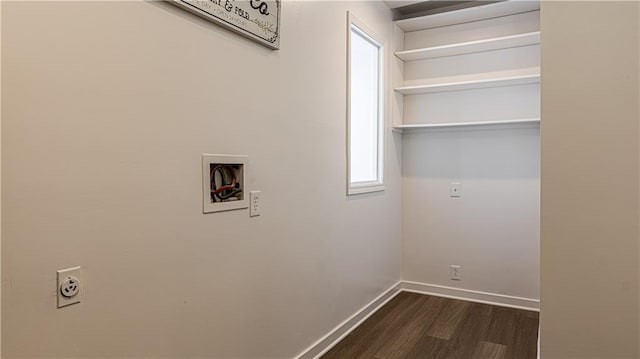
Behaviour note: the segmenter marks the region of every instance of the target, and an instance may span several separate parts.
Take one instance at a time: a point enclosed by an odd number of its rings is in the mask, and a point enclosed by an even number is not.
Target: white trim
[[[365,24],[356,17],[351,12],[347,12],[347,104],[347,136],[346,140],[347,168],[347,195],[361,194],[371,192],[384,191],[384,176],[385,154],[384,150],[385,140],[385,128],[386,120],[385,115],[386,87],[385,75],[387,74],[386,47],[386,42]],[[377,177],[375,181],[363,182],[360,183],[351,181],[351,72],[351,52],[352,34],[354,31],[373,45],[378,48],[378,110],[377,169]]]
[[[0,1],[0,39],[1,37],[2,28],[1,24],[2,14],[1,16],[2,10],[2,1]],[[1,45],[0,48],[0,83],[2,83],[1,78],[2,80],[1,61],[2,58],[1,53]],[[1,219],[2,217],[0,212],[0,248],[2,247],[1,245],[2,237],[1,233],[2,233],[1,227],[2,221]],[[1,291],[2,284],[1,268],[0,270],[0,308],[1,306]],[[1,93],[1,85],[0,87],[0,109],[1,107],[2,98]],[[2,356],[1,341],[0,339],[0,357]],[[1,115],[2,111],[0,110],[0,129],[1,127]],[[1,249],[0,252],[0,268],[2,267],[1,264]],[[1,169],[2,167],[0,163],[0,179],[1,177]],[[0,312],[0,323],[2,322],[1,317],[1,309]],[[0,204],[1,202],[1,190],[0,192]],[[0,338],[2,337],[0,328]],[[1,187],[1,179],[0,181],[0,189]],[[0,136],[1,139],[1,133]],[[0,157],[1,160],[1,154]],[[1,149],[1,144],[0,147]],[[0,327],[1,329],[1,324]]]
[[[376,192],[385,190],[385,186],[381,182],[372,182],[354,183],[349,186],[348,191],[348,195],[360,194],[367,193]]]
[[[383,306],[401,292],[401,288],[402,282],[399,281],[373,300],[337,326],[324,336],[314,343],[295,358],[301,359],[312,358],[319,358],[338,343]]]
[[[540,359],[540,320],[539,322],[538,334],[537,345],[537,359]]]
[[[407,281],[402,281],[402,291],[412,292],[448,298],[506,307],[539,312],[540,305],[540,301],[536,299],[513,296],[472,290],[431,284]]]

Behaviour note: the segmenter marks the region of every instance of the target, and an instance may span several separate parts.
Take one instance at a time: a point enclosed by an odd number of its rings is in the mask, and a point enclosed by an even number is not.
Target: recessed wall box
[[[202,160],[203,182],[203,213],[216,212],[248,208],[248,202],[249,194],[245,187],[247,175],[247,169],[248,157],[240,155],[228,155],[202,154]]]

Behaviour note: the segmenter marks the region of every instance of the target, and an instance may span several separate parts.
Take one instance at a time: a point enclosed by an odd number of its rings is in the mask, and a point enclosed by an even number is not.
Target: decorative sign
[[[174,0],[173,3],[182,7],[213,22],[225,27],[241,35],[254,40],[272,49],[279,49],[280,33],[279,25],[281,0]]]

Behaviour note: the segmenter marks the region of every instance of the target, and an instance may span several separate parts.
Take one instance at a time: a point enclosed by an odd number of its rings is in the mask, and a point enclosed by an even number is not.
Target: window
[[[349,13],[348,54],[348,185],[347,195],[384,190],[383,181],[383,130],[384,126],[383,109],[383,47],[374,34]]]

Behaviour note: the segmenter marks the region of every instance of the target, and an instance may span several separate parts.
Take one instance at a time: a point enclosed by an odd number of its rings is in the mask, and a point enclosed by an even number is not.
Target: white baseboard
[[[467,301],[532,311],[539,311],[540,304],[539,300],[535,299],[512,296],[451,287],[407,281],[399,281],[379,296],[363,307],[350,317],[341,323],[324,336],[309,347],[296,357],[298,359],[315,359],[320,357],[328,351],[389,301],[402,291],[411,292]]]
[[[350,317],[338,325],[327,334],[301,353],[295,358],[302,359],[319,358],[355,329],[362,323],[393,298],[401,291],[401,281],[391,287],[379,296],[363,307]]]
[[[539,325],[538,332],[537,349],[537,359],[540,359],[540,327]]]
[[[449,298],[482,303],[499,306],[534,311],[539,311],[540,303],[538,299],[519,297],[478,291],[417,282],[406,281],[402,281],[402,291],[413,292],[430,295]]]

